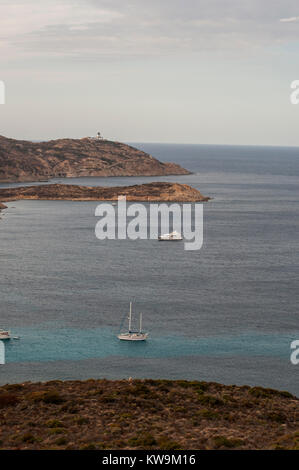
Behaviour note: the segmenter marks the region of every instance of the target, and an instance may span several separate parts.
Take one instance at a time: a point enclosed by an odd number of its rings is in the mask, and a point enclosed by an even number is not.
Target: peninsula
[[[49,184],[28,186],[4,188],[0,188],[0,200],[6,202],[23,199],[32,200],[62,200],[85,201],[91,200],[106,201],[113,201],[117,200],[119,196],[126,196],[128,201],[152,202],[157,201],[172,202],[207,202],[210,198],[202,195],[200,191],[186,184],[171,183],[165,182],[155,182],[141,185],[110,187],[94,187],[63,184]]]
[[[22,140],[17,140],[0,136],[0,182],[20,182],[41,181],[59,177],[87,177],[94,176],[99,177],[122,176],[153,176],[176,175],[185,175],[191,173],[177,164],[161,162],[152,156],[127,144],[106,140],[87,137],[80,139],[61,139],[42,142],[34,142]]]

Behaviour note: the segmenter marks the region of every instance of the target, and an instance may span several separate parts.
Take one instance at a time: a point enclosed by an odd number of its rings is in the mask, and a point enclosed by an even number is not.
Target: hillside
[[[56,177],[75,177],[98,176],[104,177],[113,176],[141,176],[178,175],[189,174],[187,170],[174,163],[163,163],[146,153],[131,146],[122,143],[105,140],[97,140],[89,138],[75,139],[61,139],[42,142],[35,142],[12,139],[0,136],[0,182],[18,182],[47,180]]]
[[[299,449],[299,430],[298,399],[289,393],[259,387],[239,386],[226,386],[215,383],[160,380],[129,380],[116,381],[99,380],[35,383],[0,386],[0,449],[184,449]]]
[[[50,184],[9,188],[0,188],[0,200],[5,202],[13,200],[26,199],[51,200],[117,200],[118,196],[126,196],[127,200],[132,201],[160,201],[199,202],[207,201],[211,198],[204,196],[197,190],[185,184],[158,182],[140,185],[111,187],[92,187],[62,184]]]

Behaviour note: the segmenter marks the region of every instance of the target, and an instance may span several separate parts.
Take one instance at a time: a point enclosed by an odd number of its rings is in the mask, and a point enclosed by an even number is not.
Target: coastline
[[[0,200],[6,202],[20,200],[60,200],[83,201],[116,201],[118,197],[125,196],[128,201],[149,202],[206,202],[210,200],[210,197],[204,196],[196,189],[186,184],[160,182],[137,185],[114,187],[92,187],[63,184],[54,184],[7,188],[0,188]]]

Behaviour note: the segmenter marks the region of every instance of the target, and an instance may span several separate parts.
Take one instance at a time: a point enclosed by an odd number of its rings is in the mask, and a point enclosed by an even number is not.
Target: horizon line
[[[137,144],[143,144],[166,145],[188,145],[201,146],[238,147],[260,147],[283,148],[299,148],[299,144],[297,145],[275,144],[248,144],[220,143],[216,143],[182,142],[170,142],[148,141],[137,141],[133,140],[123,141],[115,139],[105,138],[103,140],[115,142],[119,142],[124,143],[128,145]],[[60,137],[44,139],[40,138],[39,139],[35,138],[34,139],[24,138],[7,137],[1,134],[0,136],[10,139],[17,140],[24,140],[30,142],[47,142],[53,140],[60,140],[64,139],[79,140],[90,136],[78,137]]]

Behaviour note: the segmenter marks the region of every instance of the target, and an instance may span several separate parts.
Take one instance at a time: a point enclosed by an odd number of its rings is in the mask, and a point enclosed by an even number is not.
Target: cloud
[[[127,2],[120,0],[45,0],[41,3],[31,0],[0,0],[0,54],[2,59],[37,58],[69,57],[84,60],[96,60],[102,57],[161,56],[171,54],[183,54],[201,51],[224,50],[241,51],[272,46],[299,38],[299,32],[293,28],[285,28],[284,23],[297,21],[299,17],[294,15],[298,12],[297,0],[278,0],[273,4],[273,0],[252,0],[248,2],[237,0],[190,0],[179,0],[131,0]]]
[[[282,18],[278,21],[283,22],[294,22],[299,21],[299,16],[294,16],[296,17]]]

